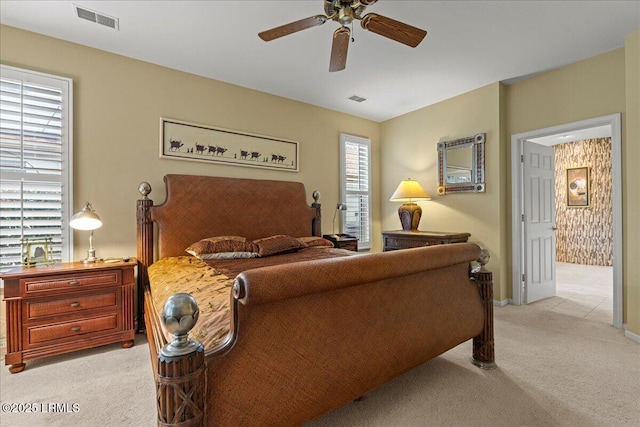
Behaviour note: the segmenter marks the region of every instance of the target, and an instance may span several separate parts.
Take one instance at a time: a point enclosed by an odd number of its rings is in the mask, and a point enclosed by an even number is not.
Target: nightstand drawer
[[[59,275],[37,278],[20,280],[24,288],[25,296],[50,292],[56,292],[62,290],[75,290],[83,288],[102,286],[116,286],[122,283],[121,270],[113,270],[111,271],[106,271],[73,275]]]
[[[353,241],[355,242],[344,242],[341,244],[340,244],[339,248],[357,252],[357,242]]]
[[[115,331],[119,331],[119,313],[114,313],[103,316],[78,320],[57,324],[32,327],[27,327],[27,333],[28,345],[39,345],[58,340],[75,336],[99,332],[103,332],[111,330]]]
[[[102,308],[118,308],[118,299],[119,289],[114,289],[108,292],[91,295],[82,295],[63,299],[44,301],[26,301],[26,309],[27,321],[36,320],[43,317],[73,313],[88,310]]]
[[[430,232],[416,231],[401,231],[383,231],[382,235],[383,239],[383,251],[406,249],[427,246],[445,244],[466,242],[470,235],[469,233]]]
[[[333,243],[335,248],[348,250],[358,252],[358,239],[354,236],[346,234],[331,234],[329,235],[323,235],[323,238],[327,239]]]
[[[440,244],[438,243],[421,240],[406,239],[386,238],[384,243],[385,247],[393,249],[404,249],[418,247],[427,246],[435,244]]]

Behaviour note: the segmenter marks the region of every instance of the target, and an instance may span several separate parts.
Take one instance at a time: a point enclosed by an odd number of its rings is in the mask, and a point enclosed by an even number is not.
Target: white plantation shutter
[[[371,249],[371,200],[370,177],[370,139],[341,134],[340,139],[341,163],[341,202],[347,205],[347,211],[341,211],[342,217],[342,232],[356,236],[358,240],[358,249]]]
[[[68,79],[1,65],[0,70],[0,273],[21,264],[21,239],[26,238],[33,240],[46,237],[53,239],[53,257],[56,262],[69,261],[72,248],[71,234],[68,225],[71,203],[71,125],[72,110],[71,105],[72,81]]]

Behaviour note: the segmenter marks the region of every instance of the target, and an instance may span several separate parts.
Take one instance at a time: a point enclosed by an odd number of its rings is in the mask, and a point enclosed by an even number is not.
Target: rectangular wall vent
[[[347,98],[350,100],[360,103],[367,100],[368,99],[363,97],[353,94],[355,95],[353,95]]]
[[[109,16],[74,4],[75,13],[77,17],[83,19],[99,24],[106,26],[113,29],[118,30],[119,28],[119,19],[114,17]]]

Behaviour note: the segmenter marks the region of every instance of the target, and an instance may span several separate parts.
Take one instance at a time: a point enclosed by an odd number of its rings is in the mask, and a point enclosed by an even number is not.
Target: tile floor
[[[556,262],[556,296],[532,303],[549,310],[569,315],[606,323],[613,324],[613,267],[595,266]]]

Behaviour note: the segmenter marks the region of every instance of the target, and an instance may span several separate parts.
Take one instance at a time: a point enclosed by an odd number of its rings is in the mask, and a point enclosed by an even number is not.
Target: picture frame
[[[23,252],[23,266],[29,267],[34,266],[39,263],[52,264],[53,255],[52,238],[40,238],[33,240],[26,238],[22,240]]]
[[[160,117],[160,158],[202,162],[280,170],[294,172],[298,172],[299,145],[296,141],[281,138],[238,131]]]
[[[567,207],[590,207],[590,194],[591,190],[590,185],[590,172],[589,167],[583,166],[585,167],[566,168],[566,199]]]

